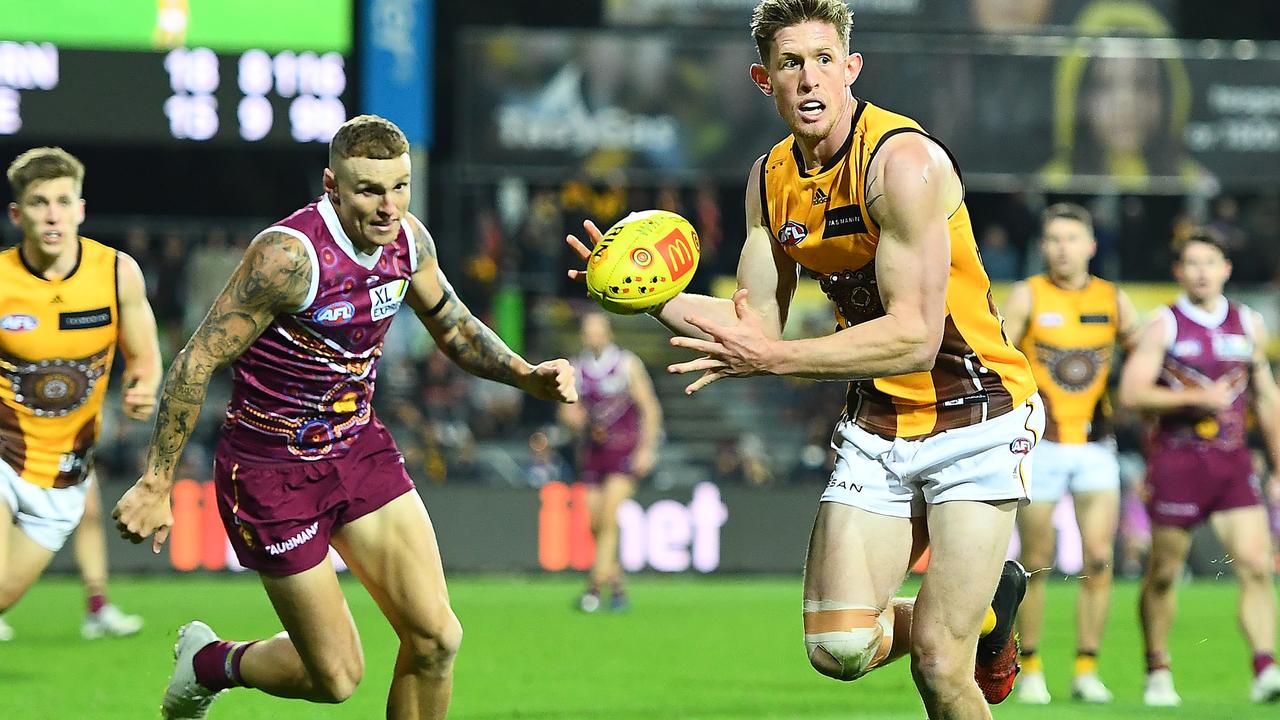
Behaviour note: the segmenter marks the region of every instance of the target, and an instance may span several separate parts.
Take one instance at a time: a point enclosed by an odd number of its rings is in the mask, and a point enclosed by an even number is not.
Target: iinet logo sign
[[[695,486],[689,504],[669,499],[657,500],[647,510],[634,500],[625,500],[618,509],[620,563],[629,573],[649,568],[663,572],[682,572],[692,568],[705,574],[716,570],[720,563],[720,530],[728,519],[728,509],[723,503],[716,485],[704,482]],[[539,564],[547,571],[588,570],[593,563],[595,550],[587,507],[585,485],[554,482],[543,487],[540,492],[539,535]]]

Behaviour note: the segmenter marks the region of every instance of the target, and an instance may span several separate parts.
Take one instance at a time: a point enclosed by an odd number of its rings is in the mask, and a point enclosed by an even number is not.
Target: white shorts
[[[918,440],[886,439],[863,430],[845,418],[837,426],[831,443],[837,454],[834,471],[820,501],[845,504],[879,514],[900,517],[923,516],[926,505],[956,501],[1028,501],[1028,486],[1032,470],[1032,451],[1043,434],[1045,422],[1043,403],[1035,394],[1026,403],[994,419]]]
[[[1057,502],[1066,492],[1077,493],[1103,491],[1118,492],[1120,485],[1119,470],[1116,447],[1110,442],[1089,442],[1081,444],[1065,444],[1044,440],[1036,450],[1035,472],[1031,484],[1031,501],[1036,502]]]
[[[66,488],[42,488],[21,478],[6,462],[0,460],[0,500],[8,506],[15,524],[36,543],[53,552],[57,552],[73,532],[83,517],[89,480]]]

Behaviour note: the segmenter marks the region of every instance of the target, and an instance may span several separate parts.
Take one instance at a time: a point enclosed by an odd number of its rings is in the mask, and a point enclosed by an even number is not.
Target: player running
[[[1018,618],[1023,673],[1018,682],[1017,700],[1024,703],[1045,704],[1051,702],[1038,652],[1043,621],[1045,584],[1054,554],[1055,536],[1052,518],[1057,502],[1070,491],[1083,540],[1085,564],[1077,607],[1077,649],[1071,697],[1090,703],[1108,703],[1113,697],[1096,672],[1097,658],[1109,605],[1116,529],[1118,519],[1120,478],[1106,392],[1107,381],[1117,340],[1126,346],[1134,340],[1140,322],[1129,296],[1113,284],[1089,274],[1089,262],[1097,249],[1090,213],[1081,206],[1064,203],[1050,206],[1043,212],[1041,249],[1048,270],[1014,286],[1004,310],[1006,336],[1029,358],[1046,410],[1045,437],[1038,448],[1030,504],[1017,512],[1022,564],[1033,572]]]
[[[914,678],[930,717],[990,718],[988,703],[1005,699],[1018,670],[1012,624],[1027,581],[1020,565],[1004,562],[1018,505],[1026,501],[1031,451],[1043,431],[1044,416],[1027,359],[1004,338],[974,241],[958,169],[947,149],[912,120],[854,97],[849,90],[862,69],[862,55],[849,52],[850,11],[841,0],[762,0],[755,9],[751,26],[762,63],[751,66],[751,78],[774,103],[792,133],[752,167],[746,188],[746,236],[738,268],[738,289],[731,300],[683,293],[655,314],[676,333],[673,344],[706,354],[669,370],[705,373],[686,389],[690,394],[721,378],[768,374],[850,381],[847,407],[835,430],[836,466],[821,500],[806,561],[803,610],[804,640],[811,665],[826,676],[848,681],[909,652]],[[838,312],[838,332],[814,340],[781,340],[799,274],[817,279]],[[927,535],[933,554],[917,599],[894,597]],[[571,236],[568,240],[585,261],[587,246]],[[589,240],[600,241],[599,229],[587,222]]]
[[[214,475],[223,522],[241,564],[258,572],[286,632],[258,642],[227,642],[198,620],[180,629],[175,667],[162,704],[165,718],[198,718],[222,689],[245,685],[276,696],[339,703],[350,697],[365,671],[359,637],[327,553],[332,544],[376,601],[401,640],[385,714],[390,718],[443,718],[452,689],[452,666],[463,633],[450,605],[432,524],[391,436],[373,412],[371,402],[384,334],[403,301],[411,306],[441,349],[468,372],[518,387],[538,398],[574,402],[574,374],[566,359],[532,365],[513,352],[456,297],[437,264],[434,239],[407,209],[410,199],[409,143],[398,126],[368,114],[345,122],[331,141],[323,196],[255,237],[240,265],[167,375],[144,474],[114,510],[122,533],[136,543],[153,534],[157,552],[171,527],[170,494],[179,457],[194,429],[212,372],[230,364],[234,370],[233,393],[216,453]]]
[[[8,168],[7,175],[15,200],[9,207],[10,220],[22,230],[21,244],[0,254],[0,613],[13,606],[41,574],[84,517],[87,499],[95,495],[91,458],[101,423],[102,407],[117,345],[125,358],[123,409],[127,417],[143,421],[152,414],[161,371],[156,325],[138,265],[130,256],[78,235],[86,211],[82,193],[84,166],[62,148],[42,147],[23,152]],[[104,545],[83,555],[77,540],[77,556],[96,588],[89,596],[90,613],[81,629],[86,637],[136,632],[141,622],[106,603],[106,557]],[[0,619],[0,640],[13,631]]]
[[[582,317],[580,332],[583,351],[573,362],[576,371],[580,403],[561,406],[561,420],[581,437],[577,478],[587,485],[587,498],[595,544],[595,556],[587,590],[579,597],[578,607],[585,612],[596,612],[600,607],[601,588],[611,589],[610,608],[616,612],[630,608],[617,551],[619,532],[617,514],[620,503],[634,495],[636,484],[653,470],[662,424],[662,413],[648,373],[638,356],[615,345],[608,315],[597,310]]]
[[[1280,397],[1265,351],[1267,335],[1262,318],[1252,310],[1223,296],[1223,288],[1231,273],[1231,264],[1218,237],[1198,232],[1176,247],[1174,274],[1184,294],[1152,317],[1125,365],[1120,386],[1120,402],[1152,415],[1147,443],[1149,510],[1153,524],[1150,554],[1142,585],[1140,610],[1147,655],[1146,705],[1175,706],[1181,702],[1171,676],[1168,637],[1175,610],[1175,588],[1189,551],[1192,529],[1207,519],[1230,556],[1229,564],[1241,582],[1240,625],[1253,654],[1254,681],[1249,695],[1254,702],[1280,701],[1280,668],[1275,663],[1276,608],[1269,524],[1246,440],[1246,418],[1250,402],[1267,445],[1274,484],[1276,468],[1280,468]]]

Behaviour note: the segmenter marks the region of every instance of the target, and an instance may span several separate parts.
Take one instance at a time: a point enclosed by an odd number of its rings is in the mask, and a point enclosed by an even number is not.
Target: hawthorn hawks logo
[[[787,221],[780,229],[778,235],[778,240],[785,246],[797,246],[807,238],[808,231],[806,226],[795,221]]]
[[[1030,453],[1033,447],[1033,443],[1030,439],[1023,437],[1013,439],[1009,446],[1010,450],[1013,454],[1018,454],[1025,455]]]

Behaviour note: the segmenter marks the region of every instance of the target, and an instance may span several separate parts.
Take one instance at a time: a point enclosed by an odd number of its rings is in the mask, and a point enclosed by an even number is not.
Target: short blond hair
[[[750,28],[762,62],[768,62],[769,50],[777,31],[809,21],[817,21],[827,23],[835,28],[847,53],[849,46],[849,40],[853,21],[852,12],[843,0],[761,0],[752,13]]]
[[[402,130],[394,123],[380,116],[367,114],[353,117],[341,125],[329,143],[329,164],[331,169],[339,159],[358,157],[374,159],[395,159],[409,151],[409,144]]]
[[[20,201],[28,188],[35,182],[66,178],[72,178],[78,195],[82,189],[85,170],[83,163],[68,152],[59,147],[37,147],[20,154],[9,166],[6,174],[15,202]]]

